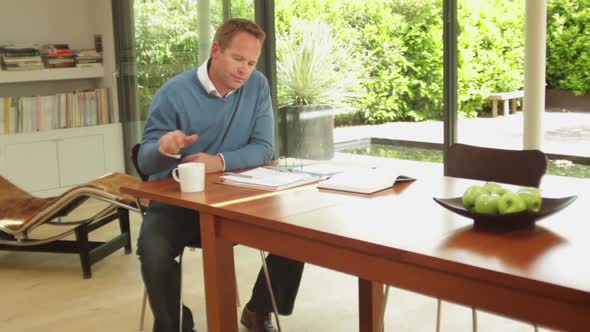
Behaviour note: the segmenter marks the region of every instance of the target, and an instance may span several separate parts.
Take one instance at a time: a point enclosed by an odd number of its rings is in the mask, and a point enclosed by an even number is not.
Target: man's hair
[[[235,18],[227,21],[220,26],[215,33],[213,41],[219,44],[221,50],[225,50],[229,45],[234,36],[241,32],[245,32],[250,34],[257,38],[260,42],[262,44],[266,38],[266,34],[259,25],[251,21],[246,19]]]

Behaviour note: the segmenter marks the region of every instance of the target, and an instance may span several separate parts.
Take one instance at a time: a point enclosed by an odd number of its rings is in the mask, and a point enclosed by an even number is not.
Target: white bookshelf
[[[71,80],[80,79],[85,79],[104,78],[105,74],[104,68],[100,65],[95,67],[88,67],[56,68],[35,70],[17,71],[0,71],[0,84],[17,83],[22,83],[40,81]]]
[[[10,10],[0,10],[0,45],[42,45],[58,43],[67,43],[71,49],[94,48],[94,36],[102,36],[103,62],[101,66],[91,67],[55,68],[23,71],[0,71],[0,96],[40,96],[80,90],[88,90],[102,87],[111,88],[114,112],[118,112],[116,84],[113,79],[116,73],[115,50],[111,0],[2,0],[2,7]],[[0,174],[25,190],[41,196],[48,196],[58,194],[73,186],[89,181],[108,172],[124,172],[124,149],[122,124],[117,123],[96,126],[4,135],[0,135]]]

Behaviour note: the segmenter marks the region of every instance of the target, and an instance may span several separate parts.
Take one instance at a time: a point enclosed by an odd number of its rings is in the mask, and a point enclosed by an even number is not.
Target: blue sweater
[[[138,160],[140,169],[152,179],[168,178],[172,169],[178,165],[179,160],[164,155],[159,152],[158,138],[171,131],[182,130],[186,135],[199,134],[199,140],[183,149],[179,152],[184,156],[200,152],[211,154],[221,153],[224,157],[226,170],[255,166],[265,163],[272,158],[274,138],[273,117],[269,87],[266,79],[259,71],[254,71],[244,85],[230,95],[223,98],[209,95],[197,77],[195,69],[177,75],[164,84],[154,96],[152,102],[145,128]]]

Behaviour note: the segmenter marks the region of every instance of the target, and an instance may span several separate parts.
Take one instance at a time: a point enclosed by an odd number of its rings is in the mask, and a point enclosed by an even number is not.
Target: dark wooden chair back
[[[480,147],[457,143],[452,145],[448,150],[447,171],[448,176],[465,178],[486,181],[492,181],[524,186],[538,187],[545,172],[547,167],[547,157],[542,151],[536,150],[512,150]]]
[[[136,171],[140,178],[144,181],[148,181],[148,175],[144,174],[139,167],[138,160],[139,148],[140,150],[141,145],[139,142],[132,147],[132,162]]]

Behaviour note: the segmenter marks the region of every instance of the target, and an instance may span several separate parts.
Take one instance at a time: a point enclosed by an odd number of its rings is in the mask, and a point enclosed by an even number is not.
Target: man
[[[274,137],[272,109],[269,86],[263,75],[255,69],[265,36],[261,28],[253,22],[242,19],[232,19],[222,25],[215,34],[209,59],[198,68],[177,75],[164,84],[154,96],[145,128],[138,160],[140,169],[152,179],[167,178],[179,162],[204,162],[208,173],[260,165],[272,159]],[[198,212],[157,202],[151,202],[141,227],[138,243],[142,274],[155,320],[153,332],[178,332],[180,284],[179,265],[174,259],[186,245],[200,245],[200,228]],[[266,259],[279,312],[286,315],[292,312],[303,269],[303,263],[270,254]],[[254,286],[251,299],[245,307],[240,321],[245,326],[255,331],[276,331],[272,324],[270,314],[272,307],[268,291],[261,271]],[[183,305],[183,331],[193,331],[194,323],[191,311]]]

